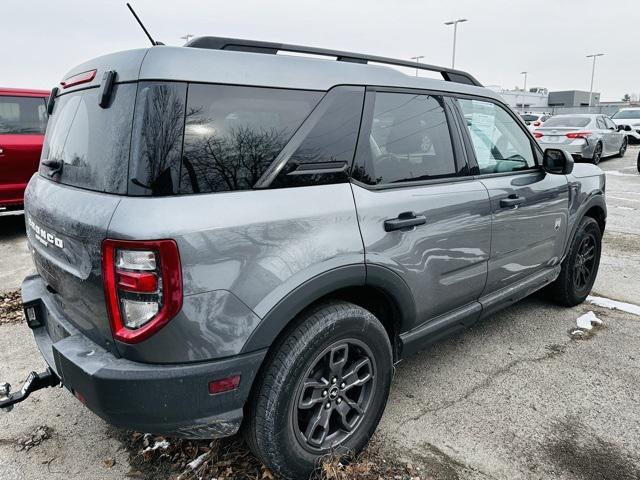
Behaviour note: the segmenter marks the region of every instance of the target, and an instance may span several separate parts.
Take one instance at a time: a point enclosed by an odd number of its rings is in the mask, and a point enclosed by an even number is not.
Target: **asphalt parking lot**
[[[587,303],[572,309],[559,308],[547,302],[542,295],[536,295],[398,365],[390,400],[377,435],[383,453],[415,465],[435,479],[546,479],[628,480],[640,478],[640,316]],[[0,479],[122,479],[130,470],[128,450],[119,442],[116,431],[90,412],[62,388],[38,392],[9,413],[0,413]],[[607,199],[609,214],[600,270],[592,295],[636,304],[640,304],[640,177],[636,169],[637,147],[632,147],[624,158],[604,160],[600,165],[607,173]],[[19,385],[30,371],[44,367],[26,324],[0,324],[0,380]],[[32,267],[25,244],[22,216],[0,216],[0,291],[16,289]],[[591,310],[604,323],[587,334],[575,335],[576,319]],[[35,433],[40,426],[47,426],[46,435]],[[35,432],[34,447],[24,448]]]

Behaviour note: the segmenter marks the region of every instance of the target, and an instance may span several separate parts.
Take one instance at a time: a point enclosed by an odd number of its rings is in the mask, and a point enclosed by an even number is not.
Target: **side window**
[[[608,117],[603,117],[607,128],[617,130],[617,128],[614,122]]]
[[[480,174],[520,171],[532,168],[536,165],[533,148],[530,139],[511,116],[500,106],[491,102],[478,100],[458,99],[459,103],[465,118],[465,122],[472,141],[479,168]]]
[[[597,119],[597,124],[598,128],[603,130],[607,129],[607,127],[605,123],[604,118],[600,116],[598,116]]]
[[[190,84],[188,88],[184,140],[180,184],[180,193],[204,193],[251,189],[269,166],[322,97],[324,92],[235,86]]]
[[[353,160],[359,129],[364,97],[364,87],[339,86],[329,91],[293,138],[287,148],[291,147],[293,152],[284,165],[270,186],[275,187],[293,187],[347,182],[349,168]]]
[[[442,97],[423,94],[415,94],[376,92],[371,122],[370,131],[363,134],[369,136],[365,143],[361,140],[358,152],[358,163],[353,172],[353,178],[371,185],[386,184],[434,179],[458,174],[454,157],[452,142]]]

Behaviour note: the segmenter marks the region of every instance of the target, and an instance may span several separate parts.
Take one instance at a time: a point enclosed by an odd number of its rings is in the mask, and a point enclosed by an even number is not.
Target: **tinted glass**
[[[369,137],[359,158],[358,165],[354,171],[354,178],[369,184],[388,184],[411,181],[427,180],[457,174],[451,139],[442,99],[437,96],[378,92],[375,96],[374,109]]]
[[[47,122],[46,107],[44,98],[0,96],[0,134],[44,134]]]
[[[271,186],[276,187],[288,187],[325,184],[343,182],[348,180],[347,172],[352,163],[360,124],[364,94],[364,87],[337,87],[327,94],[318,107],[309,118],[308,122],[312,124],[309,131],[289,159],[284,167]],[[321,169],[316,173],[303,173],[301,167]],[[329,168],[328,172],[323,172],[322,168]]]
[[[604,121],[603,117],[597,117],[597,125],[599,129],[605,129],[607,128]]]
[[[533,149],[529,138],[515,120],[499,105],[485,101],[460,99],[459,101],[474,148],[479,168],[481,174],[506,172],[524,170],[535,166]]]
[[[139,86],[136,106],[131,153],[131,171],[128,192],[132,195],[170,195],[178,192],[185,113],[185,107],[187,86],[183,83],[157,83],[141,82]]]
[[[612,129],[617,129],[617,128],[614,122],[608,117],[603,117],[607,128]]]
[[[581,128],[587,126],[591,121],[591,117],[563,116],[557,116],[551,118],[545,123],[544,127],[570,127]]]
[[[615,114],[613,116],[614,119],[640,119],[640,109],[638,110],[623,110],[619,111]]]
[[[526,122],[530,122],[538,120],[538,116],[534,115],[528,115],[524,114],[526,115],[520,115],[522,119]]]
[[[180,187],[181,193],[216,192],[251,189],[321,98],[322,92],[232,86],[191,84],[188,93]]]
[[[45,138],[42,154],[42,159],[60,160],[64,163],[60,173],[52,177],[61,183],[97,191],[124,194],[126,189],[133,111],[137,86],[133,84],[121,84],[114,87],[112,105],[105,110],[98,105],[98,89],[94,88],[60,96],[56,99],[52,115]],[[49,168],[42,166],[40,171],[49,172]]]

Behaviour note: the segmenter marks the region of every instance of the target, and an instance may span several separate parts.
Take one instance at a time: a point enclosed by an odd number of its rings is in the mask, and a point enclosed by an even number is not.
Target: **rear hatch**
[[[102,57],[77,68],[64,78],[72,78],[87,71],[96,70],[92,80],[63,88],[55,100],[44,140],[39,174],[32,178],[25,193],[25,217],[28,239],[37,271],[41,275],[66,318],[93,341],[105,347],[113,342],[106,306],[101,273],[101,246],[108,233],[109,222],[120,200],[127,192],[129,154],[135,102],[137,89],[136,76],[145,51],[139,50]],[[98,104],[101,96],[100,81],[103,73],[111,69],[118,71],[118,79],[106,109]]]

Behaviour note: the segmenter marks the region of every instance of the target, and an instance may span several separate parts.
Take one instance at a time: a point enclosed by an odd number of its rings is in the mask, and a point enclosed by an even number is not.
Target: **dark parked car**
[[[0,88],[0,172],[0,211],[9,208],[20,208],[23,202],[23,196],[26,185],[30,178],[37,170],[47,121],[46,102],[49,91]]]
[[[518,116],[494,93],[465,72],[398,60],[271,43],[204,37],[179,48],[161,46],[106,55],[76,67],[66,76],[54,98],[39,173],[30,180],[25,199],[28,238],[38,274],[26,278],[21,289],[26,317],[50,371],[33,375],[23,393],[60,382],[91,410],[116,426],[190,438],[214,438],[242,431],[255,454],[284,478],[306,478],[323,454],[361,451],[376,428],[386,404],[395,362],[547,286],[562,305],[576,305],[585,299],[595,281],[606,218],[605,177],[596,165],[576,165],[564,150],[542,150]],[[383,63],[438,71],[443,81],[405,75]],[[323,59],[274,54],[283,50],[331,57]]]

